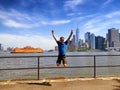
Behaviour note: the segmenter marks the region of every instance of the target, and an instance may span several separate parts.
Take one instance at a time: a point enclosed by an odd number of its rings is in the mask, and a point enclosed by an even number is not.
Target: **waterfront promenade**
[[[50,79],[46,80],[29,80],[27,81],[28,80],[23,81],[25,80],[21,81],[22,80],[18,81],[9,81],[11,80],[5,81],[1,81],[0,84],[0,90],[120,90],[120,77],[116,77],[112,78],[109,77],[105,78],[95,78],[97,79],[91,78],[87,78],[71,79],[59,79],[53,80],[55,79],[48,80]]]

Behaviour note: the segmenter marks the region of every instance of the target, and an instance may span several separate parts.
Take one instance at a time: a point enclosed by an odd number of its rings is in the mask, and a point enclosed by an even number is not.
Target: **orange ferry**
[[[13,53],[42,53],[43,51],[43,49],[39,48],[34,48],[30,46],[27,46],[23,48],[15,48],[10,52]]]

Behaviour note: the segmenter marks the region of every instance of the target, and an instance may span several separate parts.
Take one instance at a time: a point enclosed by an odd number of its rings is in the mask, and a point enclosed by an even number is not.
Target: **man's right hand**
[[[52,30],[52,34],[54,34],[54,30]]]
[[[57,40],[54,34],[54,30],[52,30],[52,35],[56,42],[57,42]]]

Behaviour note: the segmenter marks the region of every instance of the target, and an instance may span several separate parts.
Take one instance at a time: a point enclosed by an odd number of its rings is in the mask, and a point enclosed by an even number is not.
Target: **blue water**
[[[94,75],[94,68],[58,68],[54,69],[40,69],[40,78],[65,78],[82,77],[93,77]],[[38,58],[34,57],[35,58],[32,57],[28,58],[0,58],[0,65],[0,69],[13,68],[37,68],[38,66]],[[36,69],[30,69],[28,70],[0,70],[0,80],[13,79],[37,79],[38,70]],[[68,67],[75,66],[93,66],[94,64],[94,57],[67,57],[67,61]],[[101,57],[96,57],[96,64],[97,66],[116,65],[120,65],[120,56],[103,56]],[[97,77],[102,76],[120,76],[120,67],[100,67],[96,69],[97,73]],[[56,67],[56,63],[57,57],[42,57],[40,59],[40,64],[39,62],[40,67]],[[8,53],[0,54],[0,57],[3,56],[38,56],[48,56],[55,55],[57,56],[57,52],[46,52],[44,53],[38,53],[18,54],[14,54]],[[120,55],[120,52],[68,52],[67,55]],[[63,67],[62,64],[61,67]]]

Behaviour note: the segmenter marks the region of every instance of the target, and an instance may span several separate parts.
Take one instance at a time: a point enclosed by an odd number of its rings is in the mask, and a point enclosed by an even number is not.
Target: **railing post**
[[[96,78],[96,58],[94,54],[94,78]]]
[[[39,64],[40,60],[39,59],[39,55],[38,58],[38,81],[39,79],[39,74],[40,70],[39,69],[40,65]]]

